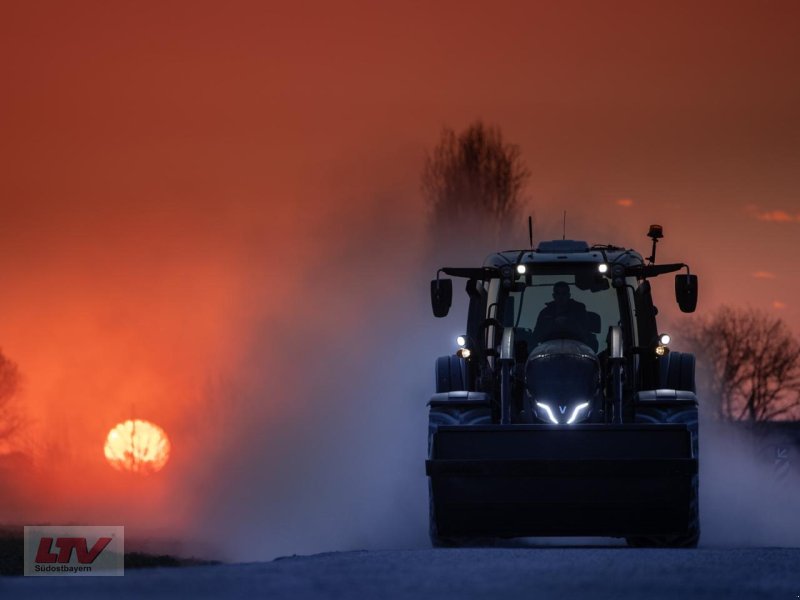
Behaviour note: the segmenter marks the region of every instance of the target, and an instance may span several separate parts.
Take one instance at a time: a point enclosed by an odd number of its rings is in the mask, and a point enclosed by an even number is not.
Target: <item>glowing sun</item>
[[[169,459],[170,449],[170,443],[166,434],[162,428],[150,422],[137,419],[126,421],[115,426],[109,433],[106,439],[104,450],[105,457],[111,466],[118,470],[147,474],[156,472],[163,468]]]

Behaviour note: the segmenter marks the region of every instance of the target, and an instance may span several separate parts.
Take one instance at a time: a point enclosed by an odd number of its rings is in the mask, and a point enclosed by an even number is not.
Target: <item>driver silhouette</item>
[[[590,345],[590,336],[588,314],[585,305],[572,299],[569,284],[564,281],[559,281],[553,285],[553,301],[547,303],[538,316],[533,333],[533,340],[534,346],[544,341],[561,338],[577,340]]]

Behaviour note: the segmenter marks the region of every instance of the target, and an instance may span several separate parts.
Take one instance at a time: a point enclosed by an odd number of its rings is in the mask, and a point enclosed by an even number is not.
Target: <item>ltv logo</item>
[[[65,526],[61,527],[47,526],[25,526],[25,575],[124,575],[124,528],[115,526],[111,527],[91,526]]]
[[[100,537],[89,551],[87,537],[60,537],[55,539],[48,537],[41,537],[35,561],[39,563],[69,563],[74,549],[78,562],[82,564],[93,564],[98,556],[108,545],[112,541],[112,537]],[[52,551],[54,545],[59,549],[58,554]]]

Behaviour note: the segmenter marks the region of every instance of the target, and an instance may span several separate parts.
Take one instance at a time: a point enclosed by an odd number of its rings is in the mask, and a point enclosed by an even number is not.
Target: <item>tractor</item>
[[[503,251],[490,255],[481,267],[445,267],[430,284],[434,317],[446,317],[452,305],[453,278],[464,280],[468,301],[466,328],[457,339],[457,351],[436,361],[436,391],[430,399],[427,474],[429,479],[430,535],[434,547],[492,543],[501,538],[548,536],[617,537],[636,547],[696,547],[699,539],[698,402],[695,392],[695,356],[670,349],[670,336],[658,328],[650,281],[673,272],[676,302],[683,313],[695,311],[699,281],[685,263],[656,264],[656,246],[664,231],[656,224],[648,231],[653,251],[647,259],[632,249],[565,239],[541,242],[524,250]]]

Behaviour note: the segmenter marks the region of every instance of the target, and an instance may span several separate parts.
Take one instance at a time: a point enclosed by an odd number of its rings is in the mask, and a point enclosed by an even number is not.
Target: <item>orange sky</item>
[[[0,346],[22,369],[34,445],[52,445],[54,432],[71,432],[63,456],[83,455],[79,439],[93,439],[134,411],[191,440],[187,417],[216,381],[247,381],[253,360],[281,354],[283,339],[257,335],[272,323],[298,323],[297,334],[308,338],[331,327],[327,314],[336,313],[336,324],[358,328],[360,310],[369,294],[426,287],[427,281],[408,276],[420,255],[425,214],[418,188],[422,159],[444,125],[461,128],[478,117],[501,127],[508,140],[518,143],[533,174],[527,194],[540,238],[560,235],[561,210],[568,210],[568,236],[647,248],[644,234],[652,221],[665,226],[660,260],[687,260],[701,276],[701,311],[725,302],[777,311],[800,333],[797,251],[800,228],[800,77],[800,9],[795,2],[669,2],[579,2],[421,3],[311,2],[280,6],[263,2],[33,2],[5,6],[0,24],[0,132],[0,273]],[[525,224],[508,247],[524,244]],[[671,302],[668,282],[662,284],[662,305]]]

